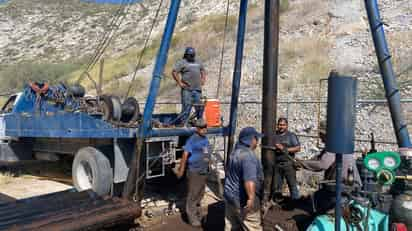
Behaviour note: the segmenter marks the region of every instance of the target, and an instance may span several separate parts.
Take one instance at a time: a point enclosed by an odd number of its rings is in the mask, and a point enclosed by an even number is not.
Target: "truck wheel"
[[[110,162],[106,156],[100,151],[93,147],[86,147],[79,149],[75,156],[72,167],[72,176],[75,188],[80,191],[91,189],[99,195],[103,196],[109,194],[113,181],[113,174]]]
[[[100,96],[100,108],[102,111],[103,115],[102,119],[106,121],[111,121],[111,120],[115,121],[119,121],[120,120],[122,111],[121,106],[121,102],[118,96],[101,95],[103,96]]]
[[[122,111],[121,116],[121,121],[127,123],[131,122],[135,122],[139,119],[140,115],[140,110],[138,101],[133,97],[128,97],[123,103],[121,107]]]
[[[111,96],[110,98],[112,102],[113,109],[112,114],[112,119],[115,121],[120,121],[122,113],[122,105],[119,97],[115,96]]]

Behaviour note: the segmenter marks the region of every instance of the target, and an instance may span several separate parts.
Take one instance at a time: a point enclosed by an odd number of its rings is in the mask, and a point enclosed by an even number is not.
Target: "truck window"
[[[10,96],[8,100],[6,102],[2,107],[1,109],[1,113],[10,113],[12,111],[14,104],[15,101],[17,97],[17,95],[13,95],[11,96]]]

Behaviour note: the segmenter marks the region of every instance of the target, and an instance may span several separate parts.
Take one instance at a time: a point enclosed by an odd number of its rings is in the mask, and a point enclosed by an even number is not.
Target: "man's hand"
[[[282,152],[285,147],[283,144],[275,144],[275,147],[278,149],[282,150]]]
[[[246,203],[246,206],[244,208],[244,214],[246,214],[252,211],[254,207],[254,199],[248,199]]]
[[[178,84],[180,87],[184,89],[184,88],[188,88],[189,87],[189,83],[188,85],[187,83],[183,81],[179,81]]]
[[[295,169],[295,170],[299,170],[303,168],[303,167],[300,163],[296,162],[295,161],[293,165]]]
[[[174,171],[174,172],[179,179],[183,176],[185,171],[187,159],[188,159],[189,153],[186,151],[185,150],[180,161],[180,163],[179,167],[177,171]]]
[[[186,82],[182,80],[179,76],[179,73],[175,70],[173,70],[172,73],[172,75],[178,85],[182,88],[187,88],[191,86]]]
[[[206,74],[204,70],[201,70],[201,79],[200,77],[201,82],[201,86],[204,86],[206,82]]]
[[[185,172],[179,171],[178,171],[175,173],[178,179],[182,178],[182,177],[184,173]]]
[[[178,168],[179,169],[173,168],[172,170],[174,174],[175,174],[178,179],[179,179],[184,175],[180,172],[182,171]]]

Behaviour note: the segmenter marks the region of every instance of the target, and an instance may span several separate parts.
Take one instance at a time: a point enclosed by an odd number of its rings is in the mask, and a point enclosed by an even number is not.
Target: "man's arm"
[[[301,148],[300,143],[296,135],[297,134],[291,133],[291,139],[292,139],[291,143],[291,147],[288,147],[287,149],[288,153],[294,154],[295,153],[300,152]]]
[[[247,213],[253,209],[254,205],[255,198],[256,192],[256,182],[258,174],[254,159],[251,155],[253,154],[249,154],[243,158],[241,163],[242,167],[243,175],[243,182],[244,180],[243,186],[245,189],[247,196],[246,206],[244,208],[246,213]]]
[[[172,72],[172,76],[179,86],[182,88],[188,87],[188,84],[184,81],[182,79],[180,75],[179,77],[179,73],[181,73],[185,67],[185,64],[183,60],[178,60],[180,61],[177,61],[173,68]]]
[[[205,84],[206,80],[206,73],[204,69],[201,69],[200,73],[201,77],[201,85],[203,86]]]
[[[304,168],[313,171],[320,171],[328,169],[335,161],[335,155],[331,153],[324,153],[321,158],[320,160],[309,160],[303,161],[301,162]]]
[[[293,146],[295,147],[291,147],[287,148],[288,153],[295,153],[300,152],[301,148],[300,146]]]
[[[187,160],[189,155],[190,154],[186,151],[185,150],[180,161],[180,164],[178,172],[176,174],[178,178],[181,178],[183,176],[186,166]]]
[[[292,154],[300,151],[301,149],[300,144],[299,146],[287,147],[286,144],[275,144],[275,146],[276,148],[281,150],[285,153],[287,153]]]
[[[172,73],[172,75],[174,79],[181,88],[184,88],[189,86],[184,82],[184,80],[183,82],[179,76],[179,73],[175,70],[173,70]]]
[[[244,185],[247,196],[248,197],[245,208],[247,213],[248,212],[251,211],[253,208],[255,198],[256,190],[256,186],[254,181],[245,181]]]

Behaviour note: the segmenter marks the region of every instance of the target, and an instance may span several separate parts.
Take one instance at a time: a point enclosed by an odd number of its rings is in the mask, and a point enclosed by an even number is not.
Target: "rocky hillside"
[[[105,60],[104,91],[123,96],[131,80],[146,37],[154,20],[159,1],[144,1],[140,4],[134,4],[124,9],[116,5],[98,5],[77,0],[12,0],[0,6],[0,79],[4,83],[0,90],[7,90],[20,87],[22,82],[30,78],[57,81],[75,81],[83,71],[107,31],[114,31],[113,39],[102,56]],[[358,99],[385,99],[365,11],[362,1],[298,0],[282,0],[279,83],[279,96],[282,102],[279,106],[279,114],[289,117],[292,130],[303,135],[315,135],[319,116],[325,118],[325,103],[297,103],[292,101],[325,101],[326,83],[319,80],[326,78],[332,68],[344,74],[358,77],[360,81]],[[222,90],[218,96],[225,101],[229,100],[233,65],[237,18],[239,1],[231,1],[229,13],[225,52],[223,57],[222,82],[218,83],[220,57],[225,19],[226,1],[218,0],[183,0],[161,91],[162,99],[179,101],[179,91],[170,77],[170,66],[180,57],[185,46],[191,45],[197,48],[199,56],[207,68],[209,80],[204,93],[209,97],[215,97],[219,83]],[[412,51],[412,3],[408,0],[380,0],[381,14],[383,18],[396,73],[398,74],[403,98],[411,97]],[[260,101],[263,51],[263,1],[251,0],[248,14],[247,35],[244,55],[241,100]],[[374,132],[377,140],[394,142],[394,137],[387,107],[383,104],[362,103],[357,108],[357,138],[367,140],[370,133]],[[170,1],[163,1],[149,44],[137,73],[133,88],[134,95],[142,101],[146,94],[156,52]],[[250,125],[260,127],[261,106],[257,104],[241,104],[239,126]],[[314,139],[301,137],[308,153],[317,147]],[[412,121],[412,108],[405,102],[404,107],[408,124]],[[109,26],[117,12],[122,12],[118,26]],[[99,64],[90,70],[91,77],[97,79]],[[178,106],[162,108],[162,110],[179,110]],[[87,81],[83,81],[93,94],[92,85]],[[367,143],[359,142],[358,149],[366,147]],[[226,115],[228,119],[227,107],[223,107]]]

